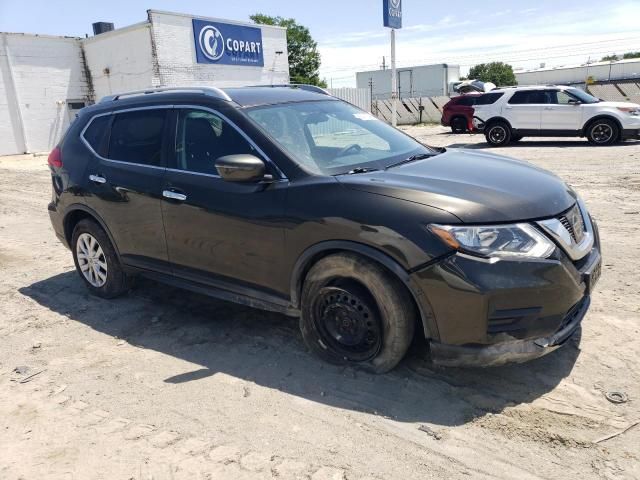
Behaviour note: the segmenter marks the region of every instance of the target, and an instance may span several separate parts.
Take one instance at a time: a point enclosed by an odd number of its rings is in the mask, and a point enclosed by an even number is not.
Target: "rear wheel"
[[[457,134],[466,132],[468,128],[467,127],[467,120],[463,117],[456,117],[452,119],[451,124],[451,129],[453,133]]]
[[[307,346],[316,354],[330,363],[356,365],[375,373],[383,373],[391,370],[402,360],[412,340],[416,321],[415,309],[407,291],[400,281],[382,267],[362,257],[348,253],[327,256],[312,267],[305,280],[302,293],[302,313],[300,321],[301,332]]]
[[[606,119],[601,119],[593,122],[587,129],[587,137],[590,143],[601,146],[610,145],[619,140],[620,136],[620,130],[618,126],[614,121]]]
[[[504,122],[496,122],[489,124],[485,131],[485,135],[487,142],[491,145],[496,147],[501,146],[507,145],[511,140],[511,130],[508,124]]]
[[[75,266],[78,273],[91,293],[103,298],[113,298],[126,292],[129,287],[129,278],[123,271],[114,248],[105,231],[93,220],[86,219],[78,222],[73,231],[72,240],[72,249]]]

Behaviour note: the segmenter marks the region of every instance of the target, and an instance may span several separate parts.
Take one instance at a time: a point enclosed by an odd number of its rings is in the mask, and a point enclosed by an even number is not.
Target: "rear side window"
[[[106,152],[106,135],[111,117],[110,115],[103,115],[105,116],[94,117],[90,124],[83,135],[84,138],[94,151],[101,156],[105,156]]]
[[[502,92],[496,92],[494,93],[487,93],[480,96],[475,99],[474,105],[489,105],[494,103],[505,94]]]
[[[547,92],[542,90],[538,91],[521,91],[515,92],[511,98],[508,103],[511,104],[545,104],[549,103],[548,98]]]
[[[161,162],[162,143],[164,126],[166,115],[166,109],[150,109],[116,114],[111,128],[108,153],[110,159],[152,166],[159,166]]]

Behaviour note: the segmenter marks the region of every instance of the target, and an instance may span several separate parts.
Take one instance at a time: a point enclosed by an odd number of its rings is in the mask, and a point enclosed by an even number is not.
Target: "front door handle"
[[[99,184],[103,184],[107,181],[105,177],[98,175],[90,175],[89,178],[89,180],[95,183]]]
[[[163,197],[169,199],[181,201],[185,201],[187,199],[187,195],[177,192],[169,190],[164,190],[163,193]]]

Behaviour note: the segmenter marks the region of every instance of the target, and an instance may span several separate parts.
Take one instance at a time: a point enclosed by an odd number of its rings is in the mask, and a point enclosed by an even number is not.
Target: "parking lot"
[[[600,226],[604,255],[603,272],[581,332],[562,349],[532,363],[489,369],[435,369],[418,348],[391,374],[378,376],[322,363],[305,350],[295,319],[223,302],[141,279],[129,295],[109,302],[90,296],[75,272],[71,255],[55,238],[47,213],[51,187],[45,156],[0,157],[0,351],[0,479],[209,479],[273,478],[284,479],[537,478],[640,479],[640,140],[607,147],[592,147],[583,139],[527,139],[506,148],[489,150],[481,135],[452,135],[443,126],[407,127],[409,134],[431,145],[485,150],[526,160],[560,175],[582,195]]]

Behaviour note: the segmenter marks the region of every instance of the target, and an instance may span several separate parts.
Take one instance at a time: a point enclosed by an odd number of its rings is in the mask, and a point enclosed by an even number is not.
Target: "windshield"
[[[273,105],[250,109],[247,113],[257,123],[300,164],[315,173],[327,175],[336,175],[374,169],[381,169],[414,155],[427,154],[438,153],[367,113],[341,101],[329,100]]]
[[[565,91],[578,98],[582,103],[588,104],[599,103],[600,101],[598,98],[594,97],[587,93],[582,90],[575,88],[569,88]]]

